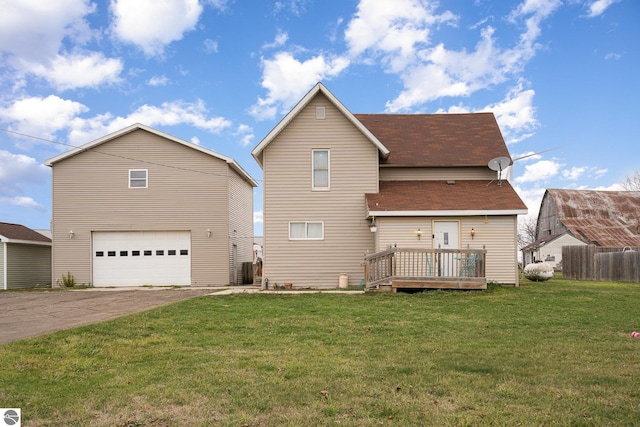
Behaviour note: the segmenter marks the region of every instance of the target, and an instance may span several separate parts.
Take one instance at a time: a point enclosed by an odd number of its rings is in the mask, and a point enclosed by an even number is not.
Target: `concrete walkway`
[[[0,292],[0,345],[34,336],[107,320],[133,313],[140,312],[166,304],[202,295],[220,296],[243,293],[260,294],[310,294],[319,293],[360,294],[364,291],[329,290],[325,291],[303,290],[287,290],[283,291],[269,290],[262,291],[257,287],[222,287],[202,288],[198,287],[172,288],[165,287],[93,288],[79,290],[15,291]]]

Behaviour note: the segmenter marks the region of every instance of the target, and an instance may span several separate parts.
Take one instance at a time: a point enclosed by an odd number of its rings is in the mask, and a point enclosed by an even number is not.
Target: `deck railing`
[[[480,249],[412,249],[395,247],[374,254],[365,256],[365,286],[369,289],[385,282],[390,283],[394,281],[410,281],[414,283],[423,283],[425,288],[430,288],[429,284],[470,282],[477,283],[483,282],[486,287],[485,270],[486,250]],[[415,285],[411,287],[420,287]]]

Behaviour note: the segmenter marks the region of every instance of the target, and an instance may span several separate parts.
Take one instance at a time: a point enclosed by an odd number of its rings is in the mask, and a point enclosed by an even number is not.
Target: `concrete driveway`
[[[0,292],[0,344],[6,343],[42,334],[102,321],[133,313],[147,310],[157,306],[214,292],[213,288],[94,288],[85,290],[64,290],[29,292]]]

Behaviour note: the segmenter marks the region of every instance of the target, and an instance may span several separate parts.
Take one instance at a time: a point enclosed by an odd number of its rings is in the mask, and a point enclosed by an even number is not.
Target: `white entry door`
[[[459,249],[459,223],[456,221],[434,221],[434,249]]]
[[[459,249],[459,222],[455,221],[434,221],[433,227],[434,231],[434,249]],[[456,253],[444,253],[439,256],[437,262],[437,270],[440,276],[458,276],[458,260],[456,259],[459,255]]]
[[[94,232],[92,249],[93,273],[93,286],[131,286],[154,285],[174,285],[187,286],[191,284],[191,239],[189,231],[128,231],[124,232]]]

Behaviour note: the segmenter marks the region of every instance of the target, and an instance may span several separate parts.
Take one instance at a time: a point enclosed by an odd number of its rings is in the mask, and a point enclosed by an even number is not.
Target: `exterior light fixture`
[[[474,228],[471,228],[470,233],[472,239],[473,239],[476,233],[476,232]]]
[[[377,230],[377,225],[375,219],[375,217],[372,217],[371,220],[370,226],[369,228],[372,233],[375,233]]]
[[[207,237],[211,237],[211,230],[209,229],[206,230]]]
[[[75,234],[72,229],[71,231],[70,229],[69,234],[69,239],[73,239]]]
[[[422,232],[420,228],[418,228],[416,232],[416,234],[419,241],[421,238]]]

